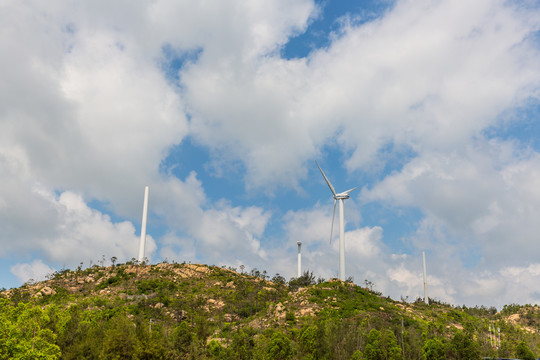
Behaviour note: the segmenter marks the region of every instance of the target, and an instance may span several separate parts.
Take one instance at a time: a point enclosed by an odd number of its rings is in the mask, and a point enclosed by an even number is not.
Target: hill
[[[476,359],[487,357],[534,359],[540,344],[539,333],[540,315],[538,306],[507,305],[499,313],[493,308],[478,307],[470,308],[432,302],[429,306],[418,300],[413,303],[395,301],[371,290],[346,282],[317,280],[307,271],[302,277],[288,281],[278,275],[271,278],[254,268],[249,274],[235,269],[195,264],[162,263],[155,265],[138,265],[128,263],[111,267],[95,266],[85,269],[65,270],[52,274],[47,281],[26,284],[19,288],[1,291],[0,297],[0,359],[327,359]]]

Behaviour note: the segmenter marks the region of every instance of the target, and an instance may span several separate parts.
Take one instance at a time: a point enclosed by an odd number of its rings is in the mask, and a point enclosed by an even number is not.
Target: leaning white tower
[[[148,208],[148,204],[149,186],[145,186],[144,200],[142,220],[141,233],[138,259],[139,263],[143,263],[145,256],[145,250],[146,234],[147,218]]]
[[[301,275],[301,248],[302,242],[300,241],[297,242],[298,248],[298,267],[297,272],[299,278]]]
[[[423,276],[424,294],[424,301],[428,306],[429,304],[428,292],[427,287],[427,279],[426,266],[425,253],[423,250],[422,254],[423,262]]]

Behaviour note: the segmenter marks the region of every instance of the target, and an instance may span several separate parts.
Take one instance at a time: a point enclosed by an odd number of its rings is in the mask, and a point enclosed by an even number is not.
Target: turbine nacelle
[[[344,192],[337,194],[334,195],[334,199],[337,200],[341,199],[346,200],[344,199],[349,199],[350,197],[349,193],[358,188],[359,187],[354,187],[356,188],[353,188]]]

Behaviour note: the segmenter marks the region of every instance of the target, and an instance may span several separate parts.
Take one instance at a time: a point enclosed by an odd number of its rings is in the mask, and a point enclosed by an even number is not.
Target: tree
[[[442,360],[446,359],[446,351],[445,344],[438,338],[434,338],[427,340],[422,348],[423,357],[427,360]]]
[[[251,329],[246,329],[246,331],[241,329],[234,333],[232,338],[232,342],[230,346],[232,353],[234,359],[245,360],[252,359],[253,357],[252,355],[255,344],[253,337],[253,334],[249,333]]]
[[[292,358],[292,347],[289,338],[282,333],[276,330],[273,334],[269,342],[266,347],[266,351],[264,357],[265,360],[286,360]]]
[[[56,336],[52,330],[44,328],[46,324],[49,320],[46,314],[40,307],[25,303],[19,303],[16,308],[9,304],[7,300],[0,299],[0,332],[2,335],[0,338],[0,359],[59,359],[61,355],[60,348],[55,344],[56,340]]]
[[[276,273],[274,277],[270,280],[273,282],[277,284],[284,284],[286,283],[286,279],[278,273]]]
[[[367,343],[364,350],[364,358],[367,360],[383,360],[380,343],[381,337],[381,332],[373,328],[368,335]]]
[[[299,345],[301,350],[304,354],[313,356],[313,358],[317,358],[317,351],[318,345],[320,340],[318,336],[319,329],[318,329],[317,325],[312,325],[304,328],[300,336],[299,341]]]
[[[289,287],[293,290],[295,290],[301,287],[312,285],[316,283],[314,274],[308,270],[304,271],[303,275],[297,278],[292,278],[289,282]]]
[[[368,360],[395,360],[402,359],[401,350],[397,343],[396,335],[391,330],[387,330],[382,333],[376,329],[372,329],[368,335],[367,343],[364,350],[364,358]]]
[[[397,339],[393,331],[387,329],[384,333],[383,342],[383,346],[382,350],[385,359],[392,360],[397,360],[402,359],[402,354],[401,349],[397,343]]]
[[[134,323],[124,314],[111,319],[108,323],[110,327],[106,329],[103,343],[102,354],[103,358],[126,359],[132,359],[136,349],[137,341]]]
[[[522,341],[517,345],[516,350],[516,357],[523,360],[535,360],[536,358],[533,352],[532,351],[524,341]]]
[[[480,353],[478,344],[473,340],[472,333],[460,330],[457,330],[450,342],[449,349],[450,355],[452,359],[465,360],[475,360],[480,358]]]
[[[188,324],[183,320],[174,330],[172,335],[172,339],[173,347],[179,354],[187,354],[191,345],[194,340],[194,335],[191,330]]]

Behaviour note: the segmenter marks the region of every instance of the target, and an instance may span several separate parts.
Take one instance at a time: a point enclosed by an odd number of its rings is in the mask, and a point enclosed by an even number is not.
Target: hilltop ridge
[[[338,280],[316,281],[312,273],[307,272],[301,277],[287,282],[278,274],[271,278],[255,269],[248,273],[231,268],[185,263],[163,263],[151,265],[129,263],[106,267],[96,265],[85,269],[65,270],[51,274],[47,280],[0,292],[0,331],[14,336],[0,341],[0,354],[0,359],[13,358],[24,344],[36,355],[66,359],[130,358],[197,359],[351,359],[408,359],[437,358],[460,359],[464,353],[474,356],[516,357],[539,352],[539,339],[540,309],[536,306],[507,305],[498,313],[494,308],[476,307],[456,307],[437,302],[427,305],[420,301],[412,303],[393,300],[369,289]],[[20,328],[31,313],[34,320],[25,331],[8,331]]]

